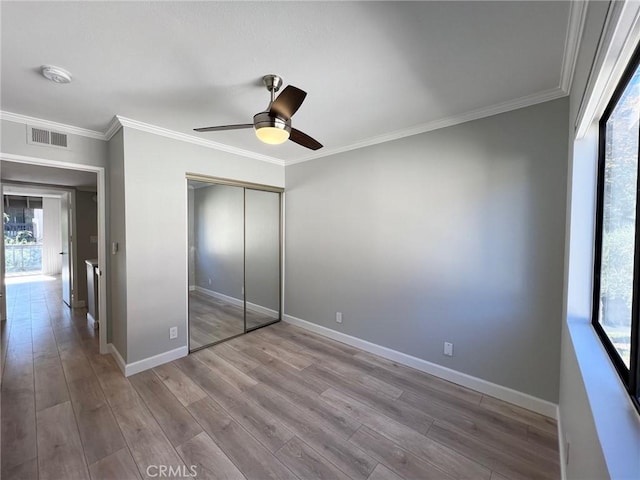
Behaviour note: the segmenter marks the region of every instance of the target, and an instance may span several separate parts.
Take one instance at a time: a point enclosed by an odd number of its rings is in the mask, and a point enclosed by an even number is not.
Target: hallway
[[[87,478],[84,457],[95,461],[103,450],[105,441],[119,441],[125,446],[118,428],[99,388],[96,377],[90,366],[99,359],[97,332],[87,326],[85,309],[73,311],[63,304],[60,277],[37,276],[7,278],[7,322],[3,322],[2,335],[3,354],[2,411],[2,478],[14,478],[27,479],[38,478],[38,460],[40,464],[40,478]],[[88,433],[111,422],[113,436],[108,438],[109,428],[97,438],[90,439]],[[83,452],[82,438],[86,441]]]

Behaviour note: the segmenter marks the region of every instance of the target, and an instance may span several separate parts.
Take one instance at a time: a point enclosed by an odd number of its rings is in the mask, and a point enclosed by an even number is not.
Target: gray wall
[[[68,134],[70,149],[63,149],[27,144],[27,128],[25,124],[4,120],[0,120],[1,136],[0,150],[2,153],[65,162],[73,164],[103,167],[108,175],[108,149],[107,142],[73,134]],[[85,264],[81,261],[77,261],[74,274],[77,281],[82,282],[85,275]],[[76,298],[84,299],[86,295],[86,285],[77,283],[75,287]],[[106,235],[108,235],[109,225],[107,220]],[[79,256],[77,251],[75,256]]]
[[[96,196],[96,192],[76,191],[75,195],[76,203],[76,210],[75,214],[76,222],[76,280],[75,284],[76,294],[76,299],[87,302],[87,295],[86,265],[85,260],[98,258],[98,243],[91,243],[91,236],[97,238],[97,203],[94,199]]]
[[[560,349],[565,214],[568,100],[562,99],[455,126],[321,159],[286,167],[286,288],[285,313],[553,402],[558,401],[558,369]],[[454,357],[443,357],[443,341],[454,342]],[[343,312],[344,324],[335,323],[335,311]]]
[[[249,309],[256,305],[279,313],[280,291],[280,195],[275,192],[262,191],[246,189],[246,294]]]
[[[127,253],[126,249],[125,206],[124,149],[124,133],[121,128],[111,139],[108,143],[109,168],[108,187],[108,209],[107,216],[109,228],[107,240],[108,294],[110,301],[110,317],[108,333],[108,342],[112,343],[126,362],[128,357],[127,340],[127,268],[126,261]],[[119,245],[117,254],[112,254],[112,245],[115,241]]]
[[[225,295],[242,301],[244,297],[242,290],[244,283],[244,188],[225,185],[211,185],[194,190],[194,209],[195,271],[196,285],[201,288]]]
[[[570,218],[571,236],[567,238],[567,267],[571,263],[571,271],[565,287],[565,309],[569,319],[581,318],[585,320],[590,318],[593,259],[592,255],[593,245],[596,169],[595,165],[596,145],[586,140],[577,147],[585,152],[576,151],[575,158],[582,158],[577,164],[573,164],[574,152],[573,135],[570,135],[569,152],[570,192],[568,205],[573,207]],[[567,323],[563,321],[560,372],[560,391],[559,404],[564,442],[571,441],[569,460],[566,466],[567,479],[603,479],[610,478],[596,430],[589,400]],[[590,73],[608,8],[608,2],[589,2],[587,10],[587,16],[575,71],[570,97],[569,127],[572,132]]]
[[[21,123],[2,120],[0,124],[2,133],[0,147],[0,152],[26,156],[94,166],[107,167],[107,142],[77,135],[69,134],[69,140],[70,148],[66,150],[58,148],[27,144],[27,126]]]
[[[196,286],[243,301],[242,287],[246,284],[247,302],[275,311],[279,310],[279,290],[280,206],[279,193],[261,191],[226,185],[211,185],[190,190],[193,194],[193,238],[194,262],[193,271]]]
[[[188,232],[187,209],[188,198],[185,173],[192,173],[284,187],[284,168],[278,165],[241,157],[228,153],[124,127],[124,190],[126,233],[127,345],[127,362],[134,362],[181,347],[187,348],[187,300]],[[169,329],[173,326],[178,326],[178,339],[169,340]]]

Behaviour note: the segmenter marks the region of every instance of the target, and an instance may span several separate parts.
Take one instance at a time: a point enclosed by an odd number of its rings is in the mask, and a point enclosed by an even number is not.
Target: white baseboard
[[[85,308],[86,306],[86,301],[84,300],[74,300],[72,303],[74,309]]]
[[[194,291],[196,290],[196,286],[194,285],[189,285],[189,286],[188,290],[190,291]]]
[[[244,300],[236,298],[214,291],[203,288],[195,285],[194,290],[205,295],[224,301],[232,305],[240,307],[244,307]],[[249,302],[247,302],[247,310],[265,315],[271,318],[275,319],[279,318],[278,312],[272,309]]]
[[[558,405],[556,415],[557,426],[559,455],[561,475],[561,480],[567,480],[566,472],[567,458],[567,453],[568,453],[565,449],[566,444],[563,431],[561,419],[561,413]]]
[[[285,314],[282,319],[288,323],[377,355],[471,389],[527,409],[557,420],[558,405],[548,401],[451,369],[368,341],[349,335]]]
[[[116,362],[122,373],[126,376],[125,372],[126,370],[126,363],[115,346],[111,343],[110,343],[108,344],[107,345],[107,349],[109,353],[113,356]]]
[[[277,311],[266,307],[249,302],[247,302],[247,310],[267,316],[270,318],[277,319],[280,317]]]
[[[244,301],[240,299],[223,294],[222,293],[207,289],[199,286],[195,286],[194,288],[197,292],[226,302],[232,305],[237,306],[244,307]]]
[[[249,302],[247,302],[247,310],[256,313],[266,316],[273,319],[279,319],[279,315],[277,311],[260,305]]]
[[[99,321],[95,320],[93,316],[88,312],[87,311],[86,316],[87,320],[90,326],[95,330],[99,328]]]
[[[114,357],[120,369],[125,377],[127,377],[158,366],[188,355],[188,347],[186,346],[181,347],[150,357],[128,364],[123,360],[120,354],[113,344],[109,344],[108,348],[110,352]]]

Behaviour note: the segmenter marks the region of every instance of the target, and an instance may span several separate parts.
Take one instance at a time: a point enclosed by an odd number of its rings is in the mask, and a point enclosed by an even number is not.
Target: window
[[[638,170],[640,134],[640,49],[638,49],[624,74],[600,120],[597,199],[593,315],[593,325],[639,410],[640,380],[639,352],[640,320],[640,231],[639,179]]]
[[[10,276],[38,273],[42,271],[42,257],[43,221],[42,198],[8,195],[3,195],[4,207],[4,239],[5,261],[5,273]]]

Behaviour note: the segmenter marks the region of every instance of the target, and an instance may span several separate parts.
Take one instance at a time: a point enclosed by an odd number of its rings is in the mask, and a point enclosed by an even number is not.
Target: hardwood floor
[[[244,313],[243,308],[204,294],[197,291],[190,291],[189,296],[189,349],[193,350],[244,333]],[[251,329],[273,321],[275,319],[247,309],[247,329]]]
[[[84,311],[73,313],[61,304],[59,281],[7,285],[9,319],[1,331],[5,362],[2,387],[2,457],[1,474],[3,479],[125,479],[158,478],[160,465],[166,467],[164,478],[188,478],[194,470],[198,479],[354,479],[358,480],[409,479],[558,479],[560,474],[555,421],[520,408],[283,323],[275,324],[126,379],[111,357],[99,355],[97,336],[87,325]]]

